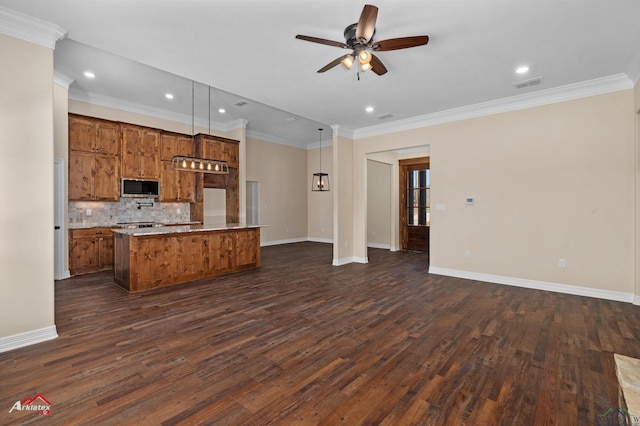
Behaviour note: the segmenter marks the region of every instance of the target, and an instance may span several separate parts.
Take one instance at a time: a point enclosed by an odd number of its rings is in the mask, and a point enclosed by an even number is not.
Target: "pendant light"
[[[319,153],[320,161],[320,165],[319,172],[313,174],[312,183],[312,191],[330,191],[329,178],[327,173],[322,173],[322,134],[323,128],[319,128],[319,135],[320,149]]]
[[[196,172],[216,174],[228,174],[229,172],[226,161],[194,157],[180,156],[174,156],[172,159],[172,169],[182,171]],[[192,144],[195,137],[195,83],[192,79],[192,89],[191,93],[192,97],[192,122],[191,124]],[[211,105],[211,86],[209,86],[209,134],[211,134]]]

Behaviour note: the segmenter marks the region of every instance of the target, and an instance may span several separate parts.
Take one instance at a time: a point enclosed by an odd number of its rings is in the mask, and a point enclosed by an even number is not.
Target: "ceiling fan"
[[[365,71],[371,70],[378,75],[383,75],[388,71],[379,58],[374,55],[369,51],[389,51],[409,48],[427,44],[429,40],[428,35],[395,38],[379,41],[374,41],[375,27],[378,11],[377,6],[366,4],[363,9],[359,21],[346,27],[344,31],[345,42],[334,41],[321,38],[303,35],[296,35],[296,39],[352,50],[352,53],[344,55],[329,63],[316,72],[322,73],[340,64],[350,70],[357,57],[360,65],[360,70]]]

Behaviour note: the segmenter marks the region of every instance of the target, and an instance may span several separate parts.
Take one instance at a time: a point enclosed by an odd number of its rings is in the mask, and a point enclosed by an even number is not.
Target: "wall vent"
[[[248,104],[244,101],[240,101],[234,104],[234,105],[238,107],[242,107]]]
[[[382,114],[375,117],[381,120],[387,119],[393,117],[393,114],[391,113],[386,113]]]
[[[518,89],[537,85],[541,84],[542,80],[542,77],[537,77],[513,83],[512,83],[514,87]]]

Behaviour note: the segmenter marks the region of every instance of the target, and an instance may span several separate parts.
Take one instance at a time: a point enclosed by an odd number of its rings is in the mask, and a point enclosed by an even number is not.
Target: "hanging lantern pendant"
[[[319,172],[313,173],[312,182],[312,191],[330,191],[329,178],[327,173],[322,173],[322,133],[323,129],[319,128],[320,135],[319,138],[320,145],[319,156],[320,157],[319,162]]]

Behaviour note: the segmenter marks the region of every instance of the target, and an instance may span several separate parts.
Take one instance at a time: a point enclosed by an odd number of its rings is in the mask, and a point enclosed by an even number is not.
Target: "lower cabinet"
[[[69,268],[71,276],[79,275],[112,269],[114,261],[113,236],[110,228],[89,228],[85,229],[73,229],[69,231]]]

